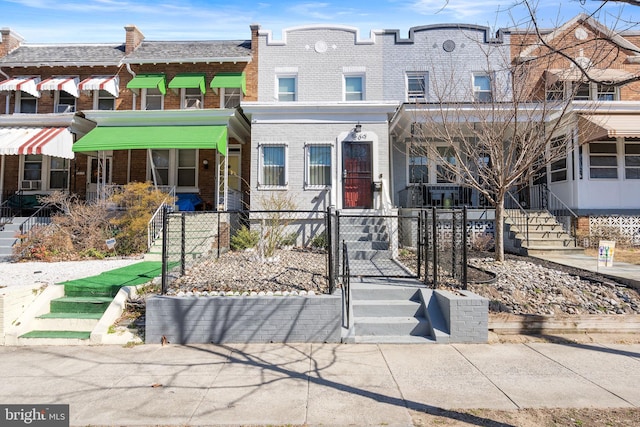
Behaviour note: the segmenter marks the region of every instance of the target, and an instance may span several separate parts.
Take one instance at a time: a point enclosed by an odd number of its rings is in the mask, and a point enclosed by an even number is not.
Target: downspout
[[[133,76],[131,77],[135,78],[136,77],[136,73],[131,69],[131,64],[129,63],[125,63],[127,71]],[[132,110],[136,110],[136,101],[137,95],[135,91],[132,91],[133,95],[133,101]]]
[[[4,190],[4,182],[5,160],[5,155],[2,155],[0,162],[0,202],[3,202]],[[7,92],[6,99],[5,114],[9,114],[10,100],[10,96]],[[0,67],[0,72],[7,80],[10,78]]]
[[[9,114],[10,102],[10,94],[8,93],[5,98],[6,102],[5,110],[5,114]],[[0,74],[5,77],[5,79],[9,80],[10,79],[9,75],[7,75],[0,67]]]

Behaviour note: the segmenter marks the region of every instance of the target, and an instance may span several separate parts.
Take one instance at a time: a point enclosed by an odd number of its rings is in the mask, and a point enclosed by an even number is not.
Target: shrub
[[[296,232],[292,232],[285,236],[281,239],[280,244],[282,246],[292,246],[296,245],[297,241],[298,235]]]
[[[324,233],[317,234],[313,237],[310,243],[311,247],[321,249],[328,249],[328,244],[325,231]]]
[[[147,250],[147,225],[151,217],[167,195],[155,189],[148,183],[133,183],[122,187],[122,191],[105,201],[88,204],[73,195],[56,192],[42,198],[42,203],[47,203],[57,208],[58,213],[51,216],[50,226],[38,227],[31,230],[29,236],[19,236],[25,240],[14,246],[14,257],[52,261],[85,258],[102,258],[116,254],[108,250],[105,240],[116,237],[117,243],[116,250],[119,255],[142,253]],[[115,205],[125,208],[121,210],[110,209]],[[167,199],[168,204],[174,202]]]
[[[258,243],[260,239],[260,233],[256,231],[249,230],[248,226],[243,226],[232,236],[230,244],[232,250],[243,250],[255,247]]]

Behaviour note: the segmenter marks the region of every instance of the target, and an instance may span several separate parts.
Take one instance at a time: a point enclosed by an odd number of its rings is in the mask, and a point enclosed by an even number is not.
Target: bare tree
[[[548,166],[564,162],[584,139],[581,135],[590,131],[589,126],[578,126],[573,100],[586,83],[612,84],[607,69],[623,54],[630,54],[623,46],[611,47],[611,35],[606,36],[596,27],[590,29],[579,43],[564,37],[560,32],[543,34],[532,21],[531,27],[512,33],[508,48],[499,44],[478,43],[475,48],[482,53],[487,87],[468,88],[468,81],[459,78],[454,70],[461,64],[433,65],[429,102],[413,106],[414,122],[409,149],[412,155],[422,153],[436,169],[439,182],[454,182],[477,191],[495,207],[495,260],[504,261],[504,227],[506,202],[511,202],[510,192],[532,183],[535,176]],[[635,76],[617,73],[617,85],[634,81]],[[561,30],[574,30],[573,26],[582,28],[586,23],[578,19]],[[581,107],[582,114],[589,108],[597,109],[597,101],[590,105]]]

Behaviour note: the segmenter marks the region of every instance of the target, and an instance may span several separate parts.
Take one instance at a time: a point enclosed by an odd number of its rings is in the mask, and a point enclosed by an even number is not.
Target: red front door
[[[345,141],[343,145],[343,204],[344,208],[359,208],[370,209],[373,207],[372,188],[372,175],[371,142],[351,142]]]

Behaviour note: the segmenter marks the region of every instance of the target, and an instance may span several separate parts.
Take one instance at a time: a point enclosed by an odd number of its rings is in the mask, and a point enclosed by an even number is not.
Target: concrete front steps
[[[0,229],[0,258],[7,259],[11,257],[13,250],[13,246],[18,240],[19,228],[22,223],[29,218],[23,217],[14,217],[11,223],[4,224]]]
[[[387,218],[371,216],[367,216],[367,211],[363,211],[361,216],[350,216],[358,213],[350,213],[344,216],[340,216],[340,242],[344,241],[347,245],[349,253],[349,260],[369,260],[382,258],[387,259],[393,257],[390,250],[389,235],[386,222]]]
[[[431,290],[421,289],[418,281],[408,279],[402,284],[389,284],[383,279],[371,279],[367,280],[351,278],[351,305],[352,324],[344,341],[359,343],[435,343],[437,338],[442,338],[446,336],[445,331],[434,331],[434,326],[429,320],[427,314],[427,306],[424,302],[423,292]]]
[[[110,332],[110,328],[123,313],[127,299],[136,295],[136,287],[124,287],[119,289],[114,297],[108,296],[65,296],[65,285],[54,285],[46,288],[40,296],[25,311],[8,331],[5,337],[5,345],[28,346],[53,345],[73,345],[126,344],[132,342],[141,342],[140,338],[128,331],[116,334]]]
[[[569,234],[565,232],[562,226],[550,212],[546,211],[528,211],[529,216],[528,223],[528,243],[526,237],[527,231],[525,227],[516,225],[509,215],[509,209],[505,218],[506,237],[511,241],[514,251],[524,255],[539,255],[556,253],[559,254],[582,254],[584,249],[576,245],[574,240]]]

